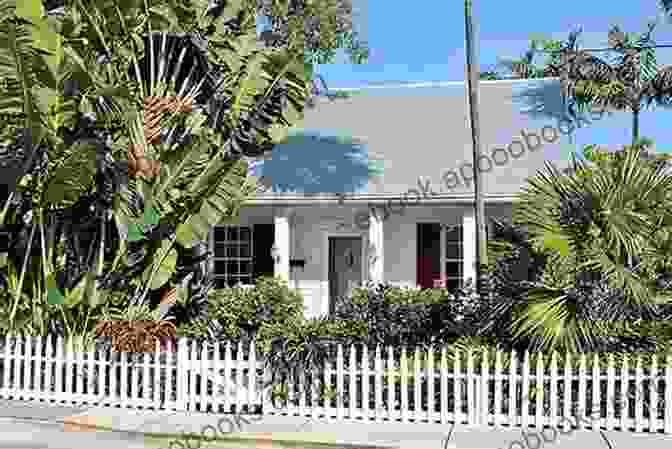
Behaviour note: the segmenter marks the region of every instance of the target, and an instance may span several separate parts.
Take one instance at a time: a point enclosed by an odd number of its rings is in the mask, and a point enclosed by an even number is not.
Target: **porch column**
[[[368,255],[369,281],[376,283],[382,283],[384,280],[384,251],[383,212],[373,207],[370,210],[368,237]]]
[[[462,221],[462,235],[463,257],[463,282],[467,282],[470,278],[474,284],[476,280],[476,231],[475,210],[472,208],[468,208],[464,210]]]
[[[276,250],[274,256],[274,275],[283,278],[289,285],[290,275],[289,261],[290,255],[290,230],[289,217],[290,213],[289,209],[280,209],[275,211],[274,222],[275,233],[274,236],[274,250]]]

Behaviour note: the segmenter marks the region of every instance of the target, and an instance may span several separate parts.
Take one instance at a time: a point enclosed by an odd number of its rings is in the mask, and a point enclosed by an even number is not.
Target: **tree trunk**
[[[639,138],[639,109],[635,108],[636,109],[633,109],[632,132],[632,143],[634,146]]]
[[[474,32],[474,23],[471,0],[465,0],[465,27],[467,80],[469,103],[472,140],[473,146],[472,150],[475,212],[476,232],[476,277],[475,282],[478,292],[481,293],[482,266],[487,264],[487,252],[485,237],[483,184],[478,164],[480,152],[480,124],[478,110],[478,85],[479,81],[478,70],[478,61],[476,57],[476,48]]]

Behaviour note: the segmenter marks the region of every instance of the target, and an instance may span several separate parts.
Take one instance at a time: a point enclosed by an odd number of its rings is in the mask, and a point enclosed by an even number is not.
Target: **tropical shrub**
[[[671,224],[668,205],[672,178],[663,161],[652,161],[646,157],[646,145],[641,143],[613,153],[591,147],[586,161],[575,161],[571,170],[561,173],[551,165],[531,179],[515,205],[514,218],[529,234],[509,235],[509,252],[495,262],[492,309],[485,316],[490,318],[487,328],[516,348],[576,351],[654,349],[658,343],[649,330],[659,328],[658,336],[665,334],[659,324],[669,315],[669,285],[664,282],[670,272]],[[516,267],[529,267],[516,274],[511,271]]]
[[[552,254],[536,248],[531,244],[528,229],[523,225],[508,220],[490,219],[493,225],[491,237],[488,243],[489,266],[484,276],[484,291],[478,307],[475,326],[478,335],[491,337],[498,347],[506,350],[515,349],[524,349],[529,341],[515,341],[511,328],[514,317],[514,310],[521,307],[527,302],[526,293],[536,282],[540,282],[545,272],[552,272],[556,265],[547,263]]]
[[[207,323],[215,323],[218,329],[217,338],[235,341],[255,338],[260,342],[268,342],[270,330],[287,323],[297,323],[303,321],[304,303],[302,295],[296,290],[289,288],[286,282],[281,279],[272,277],[259,277],[253,287],[237,287],[213,289],[208,293],[208,311],[206,319],[190,321],[178,328],[178,334],[186,336],[201,338],[208,336],[203,327]]]
[[[479,301],[470,285],[452,294],[446,289],[423,289],[392,286],[388,284],[370,285],[364,288],[355,289],[351,298],[345,298],[337,307],[332,319],[344,322],[343,328],[349,338],[358,340],[371,346],[378,344],[398,346],[402,344],[409,345],[421,345],[450,340],[457,337],[474,331],[474,311]]]
[[[0,224],[14,227],[10,255],[4,264],[2,311],[14,331],[19,325],[45,332],[77,334],[79,323],[95,324],[111,293],[124,292],[128,304],[159,303],[158,291],[170,296],[177,288],[186,288],[185,299],[166,312],[175,323],[204,315],[208,287],[201,268],[208,254],[193,254],[198,242],[205,240],[210,226],[236,215],[242,202],[254,191],[254,181],[247,177],[246,159],[271,149],[284,130],[300,117],[310,88],[301,57],[282,49],[266,49],[257,45],[253,8],[238,3],[217,14],[205,14],[207,2],[195,0],[176,6],[169,2],[92,2],[85,0],[67,2],[63,14],[30,18],[32,25],[18,14],[15,0],[1,0],[0,28],[9,46],[0,47],[3,80],[0,112],[4,119],[0,135],[9,155],[0,162],[0,172],[7,177],[7,193],[3,192]],[[42,51],[53,42],[61,43],[56,54]],[[83,307],[87,320],[72,314]],[[26,309],[25,297],[32,298]]]

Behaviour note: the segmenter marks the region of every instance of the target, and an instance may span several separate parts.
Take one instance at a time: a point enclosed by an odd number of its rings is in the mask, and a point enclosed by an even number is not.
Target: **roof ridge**
[[[370,84],[357,87],[329,87],[329,90],[338,91],[353,91],[369,89],[394,88],[405,87],[411,88],[416,87],[433,87],[456,86],[464,85],[466,81],[427,81],[423,82],[414,82],[391,84]],[[550,77],[546,78],[518,79],[490,80],[479,80],[479,84],[488,84],[523,83],[547,81],[557,80],[557,77]]]

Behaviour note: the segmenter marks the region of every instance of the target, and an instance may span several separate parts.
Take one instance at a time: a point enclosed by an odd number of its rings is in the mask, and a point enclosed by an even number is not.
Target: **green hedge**
[[[474,331],[471,326],[479,299],[470,288],[453,292],[442,288],[424,289],[400,287],[381,284],[355,289],[351,298],[341,300],[332,319],[342,321],[345,333],[352,337],[356,337],[370,345],[380,344],[398,346],[402,344],[411,345],[420,345],[432,343],[438,340],[448,342]]]
[[[280,279],[271,277],[260,277],[253,288],[234,287],[230,288],[214,289],[210,291],[208,301],[208,315],[210,320],[216,320],[222,325],[222,331],[218,338],[235,341],[256,334],[258,339],[270,334],[270,330],[289,323],[303,322],[304,302],[302,295],[297,291],[288,287],[286,282]],[[178,334],[182,336],[201,337],[205,335],[203,322],[193,322],[178,328]]]

